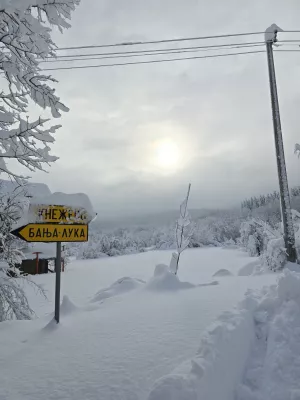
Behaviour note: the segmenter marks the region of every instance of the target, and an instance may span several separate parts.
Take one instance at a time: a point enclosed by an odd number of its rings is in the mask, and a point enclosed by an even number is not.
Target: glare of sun
[[[167,170],[175,170],[179,163],[179,154],[180,156],[179,148],[175,142],[169,139],[167,140],[162,140],[157,142],[155,148],[156,146],[155,153],[155,162],[158,167],[161,167]]]

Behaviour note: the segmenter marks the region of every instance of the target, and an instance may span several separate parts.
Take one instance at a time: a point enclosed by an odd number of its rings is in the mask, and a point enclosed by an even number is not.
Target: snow
[[[29,212],[29,222],[40,222],[42,217],[37,220],[37,216],[34,211],[37,206],[55,206],[53,205],[70,207],[72,209],[77,209],[81,210],[86,214],[86,218],[87,222],[91,221],[96,217],[96,213],[94,212],[93,207],[87,195],[83,193],[69,194],[64,193],[60,192],[56,192],[47,196],[39,198],[33,198],[30,203]]]
[[[0,364],[2,377],[0,391],[0,399],[11,400],[69,399],[76,400],[145,400],[164,380],[169,375],[169,389],[176,393],[182,387],[182,396],[169,398],[184,400],[194,397],[184,397],[192,387],[196,390],[199,381],[205,382],[207,390],[215,372],[223,379],[220,384],[224,391],[230,392],[241,378],[242,366],[247,357],[253,332],[246,308],[234,310],[235,306],[244,299],[245,292],[249,289],[258,289],[276,282],[276,274],[243,277],[237,275],[238,271],[251,260],[244,252],[215,248],[204,248],[185,251],[181,256],[179,273],[176,283],[163,266],[155,269],[157,264],[168,264],[172,251],[157,251],[134,255],[86,261],[77,261],[68,265],[65,273],[62,273],[62,309],[61,324],[53,324],[55,274],[33,276],[34,282],[41,284],[48,296],[48,300],[36,294],[33,288],[25,286],[30,303],[38,318],[32,321],[11,321],[1,323],[0,336],[1,347]],[[222,268],[234,274],[230,279],[222,279],[218,285],[200,286],[211,282],[212,273]],[[103,301],[91,302],[96,294],[108,292],[113,295]],[[183,282],[191,284],[189,290],[180,290]],[[186,385],[191,376],[195,379],[194,386]],[[225,395],[213,398],[203,397],[208,400],[226,399]],[[213,368],[214,360],[221,360],[218,369]],[[213,390],[216,395],[221,393],[215,384]],[[130,286],[132,290],[112,289]],[[174,286],[176,290],[170,290],[170,281]],[[228,368],[229,356],[233,366]],[[121,276],[127,277],[122,285]],[[241,352],[235,350],[242,346]],[[154,283],[155,291],[150,285]]]
[[[238,275],[241,276],[249,276],[253,274],[254,274],[256,266],[260,263],[258,262],[260,261],[256,260],[245,265],[238,271]]]
[[[214,272],[213,277],[217,277],[232,276],[232,273],[226,269],[222,269],[218,270],[215,274]]]
[[[118,296],[118,295],[126,293],[136,289],[144,285],[145,281],[128,277],[123,277],[112,284],[110,287],[102,289],[96,293],[96,294],[92,300],[92,302],[95,302],[102,301],[111,297]]]
[[[299,382],[300,372],[299,354],[300,350],[300,274],[287,269],[279,277],[278,284],[264,288],[260,293],[251,291],[247,293],[245,300],[241,302],[234,312],[227,312],[220,316],[212,327],[202,336],[199,350],[195,356],[178,367],[169,374],[159,379],[154,385],[147,400],[196,400],[200,399],[213,400],[263,400],[267,399],[278,400],[299,400],[300,390]]]
[[[264,297],[257,307],[254,317],[255,325],[255,340],[254,345],[248,359],[244,377],[237,391],[237,400],[258,400],[265,399],[280,400],[299,399],[300,391],[299,383],[300,371],[299,355],[300,351],[300,342],[299,338],[300,328],[300,274],[286,270],[279,280],[278,284],[266,293]]]
[[[78,311],[78,309],[74,304],[69,298],[69,297],[65,295],[63,298],[60,309],[60,314],[61,316],[65,316],[73,313],[77,311]]]
[[[233,400],[236,387],[242,376],[242,372],[246,363],[248,353],[254,338],[253,322],[250,310],[244,310],[242,306],[233,313],[227,313],[220,317],[218,321],[204,334],[201,340],[199,349],[195,357],[167,376],[157,381],[147,400],[196,400],[201,398],[208,400]]]
[[[265,32],[265,41],[267,42],[272,41],[270,42],[274,42],[276,39],[277,32],[283,32],[283,30],[275,24],[272,24],[270,27],[269,26]]]
[[[155,269],[153,277],[149,281],[146,286],[147,290],[160,291],[166,291],[164,290],[176,291],[182,289],[191,289],[197,287],[193,284],[188,282],[181,282],[178,277],[178,276],[171,272],[168,266],[163,264],[158,264]]]

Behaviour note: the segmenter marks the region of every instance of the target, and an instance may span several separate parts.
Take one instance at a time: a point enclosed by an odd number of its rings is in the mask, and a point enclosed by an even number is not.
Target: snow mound
[[[255,335],[256,339],[248,360],[244,376],[240,385],[238,386],[236,400],[247,400],[270,399],[274,400],[291,399],[295,400],[300,398],[299,384],[300,370],[299,356],[300,352],[300,343],[299,339],[300,327],[300,274],[285,270],[279,279],[278,285],[271,288],[260,303],[254,315],[255,325]]]
[[[287,301],[294,300],[300,303],[300,274],[289,270],[285,270],[283,277],[280,278],[278,284],[278,296],[279,298],[282,302]]]
[[[291,271],[295,272],[300,273],[300,265],[296,263],[288,262],[287,262],[285,266],[285,268]]]
[[[78,309],[74,303],[70,300],[68,296],[64,295],[63,298],[60,308],[60,314],[65,316],[73,313],[77,311],[78,311]]]
[[[231,276],[233,275],[229,270],[225,269],[221,269],[217,271],[213,276],[213,277],[218,276],[222,277],[225,276]]]
[[[92,302],[97,302],[116,296],[126,293],[139,288],[145,284],[145,281],[142,280],[129,277],[124,277],[120,279],[119,279],[110,286],[110,287],[102,289],[96,293],[96,294],[92,300]]]
[[[146,285],[146,289],[156,291],[166,291],[164,290],[174,291],[184,289],[189,289],[197,286],[187,282],[181,282],[178,277],[178,276],[171,272],[168,266],[163,264],[158,264],[155,268],[154,275],[148,282]]]
[[[257,266],[260,264],[259,261],[255,260],[257,261],[253,261],[243,266],[238,272],[238,276],[250,276],[254,274]]]
[[[231,400],[234,398],[236,386],[240,380],[247,361],[247,357],[254,339],[253,318],[252,309],[256,303],[251,302],[243,302],[235,312],[223,314],[219,319],[204,335],[200,343],[200,347],[196,356],[192,359],[183,364],[172,373],[158,380],[155,384],[148,397],[148,400],[197,400],[201,399],[210,400]],[[235,351],[237,347],[240,351]]]

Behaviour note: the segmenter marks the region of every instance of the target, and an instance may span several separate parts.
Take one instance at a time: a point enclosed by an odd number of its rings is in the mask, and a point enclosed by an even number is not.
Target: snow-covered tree
[[[20,219],[27,205],[26,192],[26,186],[18,186],[10,193],[2,193],[0,196],[0,261],[6,261],[11,269],[17,264],[21,263],[22,256],[21,245],[22,242],[10,233],[14,224]],[[0,189],[1,191],[1,184]]]
[[[241,235],[240,240],[244,248],[246,249],[250,256],[259,256],[262,254],[264,247],[264,225],[263,221],[261,221],[251,218],[241,223],[240,233]]]
[[[54,141],[53,135],[60,126],[56,125],[47,125],[49,120],[40,118],[33,120],[29,119],[28,112],[30,101],[44,109],[49,109],[55,119],[60,117],[62,111],[68,111],[67,107],[62,103],[51,85],[56,82],[51,76],[43,74],[39,65],[40,61],[54,55],[56,46],[51,37],[51,29],[56,26],[60,31],[70,26],[68,22],[75,7],[81,0],[0,0],[0,74],[2,81],[2,89],[0,93],[0,174],[5,173],[24,183],[24,179],[10,169],[7,162],[13,159],[31,171],[38,169],[44,171],[44,165],[56,161],[57,157],[50,155],[50,146]],[[24,291],[17,281],[8,275],[20,275],[19,270],[11,271],[21,260],[21,253],[15,244],[15,240],[10,234],[11,226],[17,220],[20,213],[20,205],[16,199],[6,195],[0,202],[0,260],[2,259],[0,266],[0,320],[12,318],[22,319],[30,317],[31,311]]]
[[[13,226],[23,214],[26,206],[26,187],[22,186],[18,186],[10,193],[5,193],[0,195],[0,322],[9,319],[29,319],[33,313],[30,307],[24,290],[24,286],[17,277],[25,280],[29,285],[33,285],[38,291],[42,292],[41,288],[33,283],[25,276],[21,272],[15,265],[22,263],[22,249],[24,246],[23,242],[11,235],[10,232]]]
[[[175,236],[176,243],[177,247],[177,252],[173,252],[170,263],[170,270],[176,275],[177,275],[181,253],[189,246],[190,240],[193,232],[193,228],[191,226],[190,216],[187,207],[191,188],[191,184],[189,184],[187,194],[185,199],[180,206],[180,214],[178,220],[176,221]]]
[[[31,100],[44,109],[49,108],[54,118],[60,117],[62,111],[68,111],[67,107],[61,103],[59,97],[55,94],[55,90],[50,85],[57,81],[51,76],[44,74],[39,66],[39,62],[47,57],[55,55],[55,44],[51,37],[51,28],[56,27],[61,31],[70,26],[68,22],[75,7],[81,0],[0,0],[0,70],[2,82],[2,90],[0,94],[0,173],[4,172],[12,176],[19,178],[7,165],[7,160],[14,159],[31,171],[44,169],[44,163],[48,164],[57,160],[55,156],[50,155],[50,144],[54,142],[53,135],[60,126],[56,125],[45,127],[49,119],[39,118],[31,121],[28,116],[28,107]]]

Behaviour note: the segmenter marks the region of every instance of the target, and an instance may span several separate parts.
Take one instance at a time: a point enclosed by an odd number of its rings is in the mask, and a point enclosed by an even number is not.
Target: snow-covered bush
[[[287,261],[287,256],[283,237],[279,237],[279,238],[272,239],[268,242],[266,250],[263,254],[262,256],[262,260],[266,266],[268,266],[269,269],[273,271],[279,271],[283,269]]]
[[[250,256],[259,256],[262,254],[264,247],[264,229],[261,225],[261,221],[258,221],[252,218],[246,221],[242,222],[240,230],[240,240],[243,246],[248,252]]]
[[[199,219],[195,223],[193,234],[192,234],[189,247],[199,247],[211,245],[216,246],[220,246],[229,241],[236,243],[240,235],[240,225],[241,223],[239,214],[235,213],[235,214],[224,211],[222,214],[219,213],[215,215]]]

